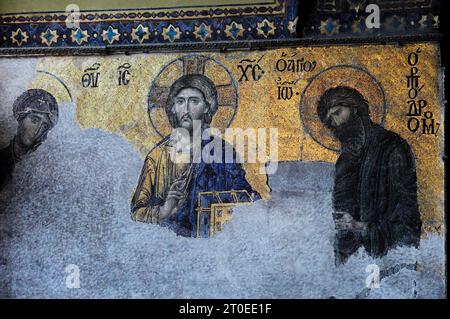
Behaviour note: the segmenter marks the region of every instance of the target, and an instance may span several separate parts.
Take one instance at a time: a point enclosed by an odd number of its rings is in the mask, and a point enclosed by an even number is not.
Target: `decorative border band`
[[[96,12],[92,14],[81,14],[81,22],[75,27],[69,27],[65,21],[67,15],[24,15],[10,17],[6,15],[0,16],[0,48],[75,47],[100,47],[116,45],[133,45],[186,42],[248,41],[252,40],[283,39],[296,37],[297,22],[297,5],[295,0],[276,0],[268,4],[234,8],[211,8],[207,10],[181,10],[183,9],[139,13],[122,11],[118,12]]]
[[[184,8],[177,7],[172,9],[154,9],[150,8],[135,10],[114,10],[80,11],[79,22],[86,23],[112,21],[123,21],[176,20],[204,18],[212,19],[216,18],[237,16],[276,15],[285,15],[289,0],[273,0],[275,1],[262,3],[258,5],[250,6],[247,4],[239,4],[223,7],[219,6],[211,7],[202,7],[192,8],[188,7]],[[43,23],[64,23],[68,17],[67,12],[41,12],[37,13],[12,13],[0,15],[0,24]]]
[[[392,44],[403,45],[407,43],[428,42],[439,43],[442,39],[442,35],[438,33],[423,35],[389,36],[359,37],[333,38],[309,38],[258,40],[246,41],[228,41],[201,43],[195,42],[130,45],[116,45],[100,47],[56,47],[28,48],[24,47],[20,48],[0,48],[0,56],[27,56],[70,55],[84,55],[88,56],[93,55],[130,54],[157,52],[203,52],[207,51],[218,52],[223,52],[235,50],[262,50],[289,47],[300,47],[336,45],[355,45],[376,44],[383,45]]]

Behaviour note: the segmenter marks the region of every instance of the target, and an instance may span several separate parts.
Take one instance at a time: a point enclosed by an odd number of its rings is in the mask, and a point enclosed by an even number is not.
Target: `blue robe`
[[[192,173],[188,187],[186,200],[182,207],[174,214],[161,222],[161,225],[168,227],[181,236],[193,237],[197,237],[197,207],[199,194],[203,192],[236,190],[234,191],[246,190],[254,200],[261,198],[259,194],[251,188],[245,177],[245,172],[240,163],[235,160],[231,163],[225,163],[226,148],[233,150],[233,158],[236,159],[236,154],[233,148],[222,139],[222,163],[204,163],[203,157],[199,163],[193,163]],[[161,160],[161,154],[155,158],[154,154],[156,150],[166,147],[168,138],[164,138],[148,155],[144,167],[139,184],[132,202],[132,212],[144,211],[148,211],[152,208],[164,205],[166,195],[170,186],[168,182],[169,179],[165,177],[171,170],[160,164],[168,159]],[[151,218],[143,217],[134,217],[135,220],[147,222],[153,222]],[[206,144],[210,142],[209,140],[202,140],[202,149]],[[241,194],[241,201],[248,201],[248,198],[244,198]],[[145,168],[152,165],[156,168],[153,169]],[[140,186],[146,184],[146,180],[149,180],[146,187]],[[149,175],[156,176],[152,180]],[[147,196],[142,196],[142,194],[147,194]],[[203,203],[207,206],[209,203]],[[147,186],[148,190],[144,190]],[[139,215],[135,212],[135,216]],[[159,177],[159,180],[154,179]],[[165,167],[161,169],[158,167]]]

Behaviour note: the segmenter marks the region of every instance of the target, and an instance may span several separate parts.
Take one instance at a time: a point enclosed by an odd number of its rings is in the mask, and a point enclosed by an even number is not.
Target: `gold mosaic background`
[[[239,100],[237,113],[231,127],[252,128],[279,128],[279,161],[318,161],[335,162],[338,154],[323,147],[317,143],[303,130],[300,118],[299,105],[301,94],[311,77],[329,67],[342,64],[353,65],[366,69],[380,82],[385,92],[388,109],[384,127],[398,133],[409,142],[416,157],[420,209],[426,230],[443,234],[444,167],[441,159],[443,151],[443,110],[441,105],[439,87],[439,50],[437,45],[432,43],[416,43],[402,46],[390,45],[338,46],[289,48],[265,51],[241,51],[226,53],[199,53],[215,59],[229,69],[236,81],[242,76],[237,64],[243,59],[261,59],[259,64],[264,71],[262,78],[257,81],[244,81],[238,83]],[[76,119],[82,128],[96,128],[117,134],[130,142],[144,157],[160,138],[151,125],[147,113],[147,96],[152,82],[164,66],[185,54],[181,53],[161,54],[152,54],[87,57],[46,57],[39,60],[37,69],[52,73],[61,79],[69,89],[76,104]],[[407,128],[408,92],[406,76],[410,69],[407,61],[408,53],[421,49],[419,65],[420,81],[424,86],[419,96],[428,102],[427,110],[433,111],[435,118],[441,125],[438,136],[410,132]],[[317,65],[313,72],[277,72],[275,62],[285,53],[287,59],[295,54],[295,58],[316,61]],[[46,89],[54,94],[60,102],[69,101],[69,96],[63,86],[51,76],[43,73],[36,73],[36,78],[30,87]],[[270,198],[266,176],[259,174],[260,164],[246,164],[247,177],[252,186],[266,198]],[[97,88],[82,88],[81,81],[83,70],[99,62],[100,80]],[[284,81],[296,81],[294,92],[300,93],[289,100],[277,100],[277,81],[279,77]],[[117,86],[117,68],[125,62],[131,65],[130,83],[126,86]],[[207,75],[215,82],[224,81],[222,73],[211,69]]]

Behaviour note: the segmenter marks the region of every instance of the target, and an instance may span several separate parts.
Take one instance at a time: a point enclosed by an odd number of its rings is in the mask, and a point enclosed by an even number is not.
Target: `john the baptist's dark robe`
[[[2,190],[11,179],[15,164],[13,152],[12,147],[12,142],[8,147],[1,149],[0,150],[0,191]]]
[[[131,204],[132,220],[149,223],[158,223],[171,229],[181,236],[192,237],[197,236],[197,221],[196,210],[198,203],[199,194],[203,192],[241,190],[245,190],[252,196],[253,200],[259,199],[260,195],[252,188],[245,178],[245,172],[241,165],[235,161],[231,163],[225,163],[226,148],[231,146],[222,140],[222,163],[206,163],[202,160],[198,163],[193,163],[188,183],[186,201],[175,214],[162,221],[157,218],[160,207],[164,205],[172,182],[178,178],[178,167],[171,159],[170,153],[175,149],[170,138],[166,138],[150,151],[147,157]],[[210,141],[202,140],[202,148]],[[236,158],[235,151],[231,148],[234,158]]]
[[[336,211],[349,212],[355,220],[367,223],[367,229],[363,231],[344,230],[338,231],[335,246],[336,252],[341,262],[363,245],[369,254],[375,257],[379,257],[385,255],[389,249],[399,245],[411,245],[418,246],[421,232],[421,222],[417,199],[417,188],[414,156],[408,143],[398,135],[372,123],[367,131],[366,143],[359,154],[348,152],[342,152],[336,164],[336,171],[334,191],[334,207]]]

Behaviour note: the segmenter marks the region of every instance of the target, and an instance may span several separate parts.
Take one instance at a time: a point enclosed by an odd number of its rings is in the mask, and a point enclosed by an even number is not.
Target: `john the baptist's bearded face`
[[[364,123],[370,123],[368,103],[362,95],[355,89],[343,86],[339,86],[328,90],[320,97],[317,109],[318,114],[320,119],[324,125],[331,129],[332,133],[344,144],[362,144],[364,137]]]
[[[344,125],[350,120],[351,116],[355,109],[351,109],[350,107],[342,106],[334,106],[329,109],[329,110],[326,115],[326,121],[332,128],[337,129],[342,125]]]
[[[207,115],[209,108],[208,103],[206,102],[202,92],[200,90],[193,88],[184,88],[174,97],[172,109],[177,119],[177,122],[179,126],[191,132],[193,129],[193,125],[194,121],[201,121],[202,125],[206,113]]]

